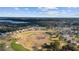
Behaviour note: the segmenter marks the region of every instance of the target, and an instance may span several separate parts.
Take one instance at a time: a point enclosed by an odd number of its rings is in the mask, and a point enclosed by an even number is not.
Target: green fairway
[[[29,49],[24,48],[22,45],[18,44],[17,45],[15,40],[13,40],[11,44],[11,47],[16,51],[29,51]]]

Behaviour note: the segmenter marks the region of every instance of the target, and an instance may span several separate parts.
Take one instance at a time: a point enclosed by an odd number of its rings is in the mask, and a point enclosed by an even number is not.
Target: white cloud
[[[69,10],[66,11],[71,12],[70,8]]]
[[[48,10],[43,7],[39,7],[37,8],[41,11],[46,11]]]
[[[28,8],[24,8],[26,11],[30,9]]]
[[[47,11],[55,9],[59,9],[56,7],[38,7],[39,10],[43,11]]]
[[[68,10],[61,10],[60,14],[70,14],[72,10],[70,9],[66,9]]]
[[[67,14],[68,12],[68,10],[61,10],[60,14]]]
[[[59,9],[56,7],[44,7],[47,9]]]
[[[52,17],[56,16],[60,14],[58,11],[48,11],[44,12],[40,12],[38,15],[46,17],[49,16],[47,17]]]
[[[45,13],[52,15],[53,14],[58,14],[60,12],[56,11],[49,11]]]
[[[14,8],[15,10],[19,10],[19,8],[17,7]]]

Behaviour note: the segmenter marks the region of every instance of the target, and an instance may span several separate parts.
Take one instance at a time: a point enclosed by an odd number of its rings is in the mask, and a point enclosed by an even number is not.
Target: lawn
[[[11,44],[11,47],[16,51],[29,51],[29,49],[24,48],[22,45],[18,44],[17,45],[15,40],[13,40]]]

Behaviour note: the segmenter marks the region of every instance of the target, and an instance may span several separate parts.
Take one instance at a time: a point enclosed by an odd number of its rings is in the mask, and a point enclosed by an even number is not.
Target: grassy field
[[[29,51],[29,49],[24,48],[22,45],[18,44],[17,45],[15,40],[13,40],[11,44],[11,47],[16,51]]]

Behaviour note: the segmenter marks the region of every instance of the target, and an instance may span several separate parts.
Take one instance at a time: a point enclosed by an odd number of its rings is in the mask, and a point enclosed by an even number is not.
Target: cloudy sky
[[[0,7],[0,17],[79,17],[79,8],[77,7]]]

